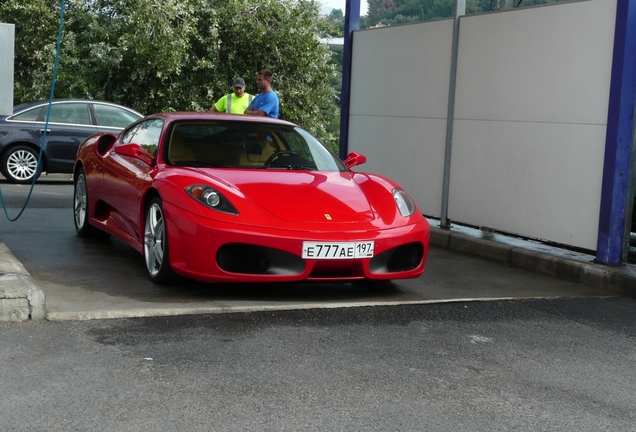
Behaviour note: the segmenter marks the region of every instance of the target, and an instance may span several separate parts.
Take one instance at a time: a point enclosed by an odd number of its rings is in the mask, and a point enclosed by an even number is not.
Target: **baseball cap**
[[[232,86],[234,88],[239,87],[243,87],[246,85],[244,80],[242,77],[238,77],[234,79]]]

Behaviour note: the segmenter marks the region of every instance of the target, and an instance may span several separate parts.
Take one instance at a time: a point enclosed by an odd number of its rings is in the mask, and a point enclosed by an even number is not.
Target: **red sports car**
[[[289,122],[264,118],[210,113],[169,113],[148,116],[127,127],[119,136],[108,133],[93,134],[80,145],[74,168],[74,221],[77,233],[82,236],[101,230],[124,241],[144,256],[149,278],[156,283],[168,283],[175,274],[207,282],[255,282],[384,280],[419,277],[423,272],[429,244],[429,225],[407,193],[393,181],[376,174],[354,172],[350,168],[366,161],[364,156],[353,153],[343,162],[306,131]]]

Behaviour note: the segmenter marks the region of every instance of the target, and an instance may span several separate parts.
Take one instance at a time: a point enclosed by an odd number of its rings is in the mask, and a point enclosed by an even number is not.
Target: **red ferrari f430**
[[[149,278],[156,283],[167,283],[176,274],[192,279],[210,282],[260,282],[387,280],[419,277],[423,272],[429,244],[429,225],[409,195],[395,182],[380,175],[353,171],[353,167],[366,161],[364,156],[352,152],[343,162],[305,130],[289,122],[258,117],[208,113],[168,113],[148,116],[130,125],[118,135],[102,133],[91,136],[80,145],[74,168],[74,221],[77,233],[84,237],[100,230],[122,240],[144,256]]]

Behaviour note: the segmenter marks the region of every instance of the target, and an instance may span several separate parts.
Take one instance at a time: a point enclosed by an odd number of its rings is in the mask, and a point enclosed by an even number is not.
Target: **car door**
[[[46,133],[46,150],[48,158],[47,172],[72,172],[73,167],[79,145],[86,138],[97,132],[97,128],[92,124],[89,109],[89,104],[85,102],[63,102],[51,104],[48,126]],[[46,108],[40,115],[37,126],[40,134],[44,135],[46,120]]]
[[[15,143],[29,142],[39,147],[41,144],[41,136],[37,130],[35,123],[43,107],[35,107],[18,113],[7,118],[0,126],[0,152],[6,147]]]
[[[104,184],[105,198],[113,210],[112,219],[118,229],[137,241],[141,241],[140,224],[139,216],[141,200],[151,181],[150,174],[155,167],[134,157],[118,154],[117,147],[129,143],[135,143],[141,145],[158,146],[163,126],[163,119],[156,118],[144,121],[129,130],[125,131],[120,140],[116,142],[114,147],[104,161]]]

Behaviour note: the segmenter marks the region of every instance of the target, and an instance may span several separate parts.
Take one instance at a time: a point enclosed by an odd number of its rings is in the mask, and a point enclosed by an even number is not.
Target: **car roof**
[[[112,102],[100,100],[85,99],[75,98],[64,98],[60,99],[53,99],[52,104],[63,103],[79,102],[86,103],[94,103],[111,105],[120,107],[138,114],[143,118],[144,115],[133,109],[129,107],[119,104]],[[45,104],[49,104],[49,100],[39,100],[37,101],[27,102],[14,106],[13,110],[13,114],[35,107]]]
[[[297,125],[288,121],[279,119],[275,119],[268,117],[242,115],[222,113],[203,112],[171,112],[167,113],[159,113],[147,116],[146,118],[153,118],[160,117],[169,122],[184,120],[213,120],[231,121],[253,123],[267,123],[291,126],[297,126]]]

